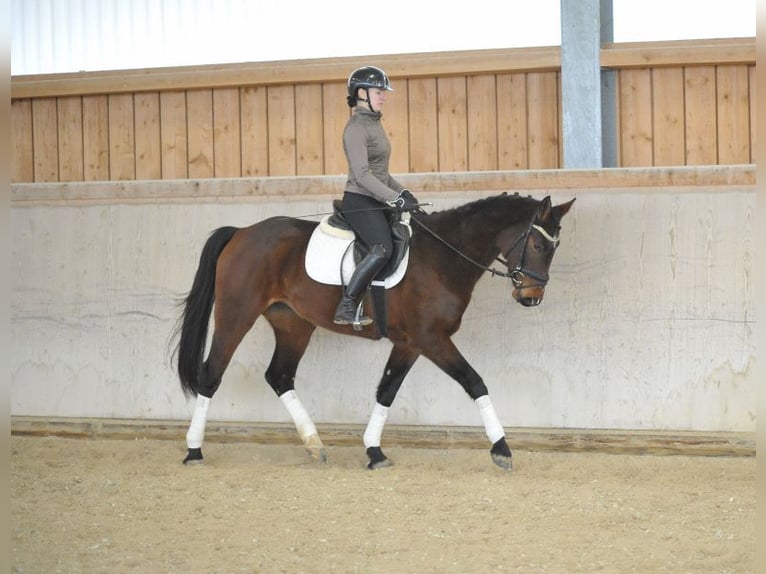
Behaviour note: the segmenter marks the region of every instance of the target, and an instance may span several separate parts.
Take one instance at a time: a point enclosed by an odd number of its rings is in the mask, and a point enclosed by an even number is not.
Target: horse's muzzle
[[[532,307],[537,306],[542,302],[544,294],[544,287],[534,286],[528,287],[521,287],[513,289],[512,296],[517,302],[526,307]]]

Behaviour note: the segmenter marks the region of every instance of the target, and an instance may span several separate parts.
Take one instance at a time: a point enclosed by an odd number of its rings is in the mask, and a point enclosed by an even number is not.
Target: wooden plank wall
[[[710,65],[630,69],[620,70],[618,78],[618,90],[620,166],[626,167],[754,163],[755,139],[755,65]]]
[[[367,62],[356,58],[175,69],[12,77],[11,87],[12,182],[46,182],[322,175],[337,175],[346,172],[340,137],[350,111],[345,103],[345,78],[348,71]],[[375,59],[392,77],[396,91],[387,104],[384,122],[394,148],[390,170],[395,173],[544,169],[561,167],[559,48],[542,48],[383,56]],[[621,167],[753,163],[755,144],[755,39],[734,40],[616,45],[602,50],[602,66],[618,70],[618,155]]]

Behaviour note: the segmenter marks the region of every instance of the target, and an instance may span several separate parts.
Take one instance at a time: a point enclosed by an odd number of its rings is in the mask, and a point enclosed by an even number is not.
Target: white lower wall
[[[507,280],[485,276],[478,285],[455,342],[485,380],[502,423],[508,427],[543,427],[755,431],[753,263],[755,192],[752,186],[716,188],[559,189],[550,191],[556,204],[577,196],[573,211],[566,217],[545,300],[539,308],[526,309],[512,301]],[[303,215],[327,211],[332,196],[211,201],[89,202],[48,201],[12,203],[11,415],[164,419],[189,419],[194,405],[183,397],[167,351],[179,299],[190,287],[201,247],[210,231],[221,225],[246,225],[272,215]],[[365,423],[373,405],[375,388],[390,349],[388,341],[366,342],[317,330],[298,372],[296,389],[317,423]],[[267,323],[260,319],[238,350],[211,405],[209,420],[288,421],[287,414],[262,377],[272,353],[273,339]],[[392,424],[480,425],[479,413],[458,385],[423,358],[409,374],[388,418]],[[417,194],[440,210],[489,194],[475,193]]]

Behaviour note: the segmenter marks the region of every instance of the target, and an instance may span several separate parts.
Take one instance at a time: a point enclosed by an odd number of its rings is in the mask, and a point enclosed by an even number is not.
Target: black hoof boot
[[[366,450],[369,460],[367,467],[368,469],[373,470],[392,466],[393,464],[383,453],[380,447],[370,447]]]
[[[203,464],[203,458],[201,448],[189,448],[186,456],[183,461],[183,464]]]
[[[508,471],[512,470],[512,454],[504,437],[493,443],[491,450],[491,456],[494,463],[501,468]]]

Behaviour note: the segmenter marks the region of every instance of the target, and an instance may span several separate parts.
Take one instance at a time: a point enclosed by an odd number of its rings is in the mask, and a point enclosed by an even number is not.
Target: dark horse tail
[[[203,247],[198,268],[190,291],[181,304],[182,310],[176,330],[176,335],[180,334],[176,350],[178,359],[177,367],[182,389],[186,396],[195,396],[199,390],[200,377],[202,370],[209,322],[215,297],[216,266],[219,255],[239,228],[229,226],[216,229],[210,236]]]

